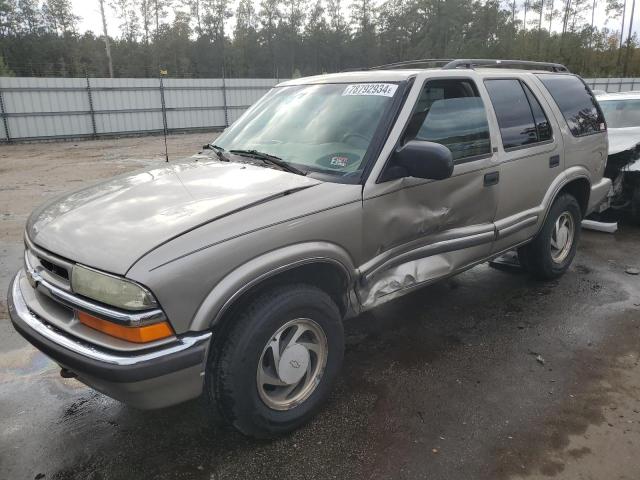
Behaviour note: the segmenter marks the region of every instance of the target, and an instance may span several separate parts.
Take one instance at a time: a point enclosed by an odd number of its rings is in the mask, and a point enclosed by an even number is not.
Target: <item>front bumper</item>
[[[140,408],[158,408],[178,403],[199,396],[202,391],[208,348],[211,341],[211,332],[202,332],[178,337],[174,342],[148,350],[137,352],[126,352],[112,351],[90,344],[59,330],[29,308],[21,288],[31,288],[24,280],[24,271],[20,270],[10,284],[8,295],[8,306],[10,317],[15,329],[28,341],[64,368],[76,374],[82,382],[111,397]]]

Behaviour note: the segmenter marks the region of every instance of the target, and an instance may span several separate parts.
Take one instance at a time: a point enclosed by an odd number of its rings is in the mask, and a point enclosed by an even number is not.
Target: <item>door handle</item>
[[[484,175],[484,186],[491,186],[495,185],[499,183],[499,173],[500,172],[496,171],[494,172],[490,172]]]
[[[560,156],[558,155],[554,155],[549,158],[549,166],[550,168],[554,168],[560,165]]]

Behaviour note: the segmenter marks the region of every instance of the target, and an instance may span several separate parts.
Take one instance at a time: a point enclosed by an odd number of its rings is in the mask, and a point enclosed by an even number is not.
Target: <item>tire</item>
[[[223,419],[245,435],[257,438],[272,438],[297,429],[316,414],[328,396],[341,367],[344,351],[344,336],[341,315],[336,305],[324,291],[308,285],[297,284],[275,287],[255,297],[236,317],[228,320],[234,322],[221,342],[219,352],[211,356],[207,370],[205,383],[208,398],[218,409]],[[298,332],[304,332],[298,341],[290,342]],[[268,383],[274,379],[286,385],[275,385]],[[285,395],[292,385],[297,385],[289,395]],[[281,362],[274,360],[276,348]],[[300,381],[295,379],[305,371]]]
[[[535,277],[542,280],[551,280],[559,277],[566,272],[574,259],[581,231],[581,224],[582,216],[581,209],[576,199],[571,194],[562,194],[555,201],[550,210],[541,230],[530,243],[518,249],[519,258],[524,267]],[[559,220],[564,226],[560,228],[559,233],[555,233],[556,225]],[[567,239],[570,244],[564,242],[565,234]],[[571,224],[571,233],[567,230]]]
[[[636,225],[640,225],[640,186],[635,186],[632,193],[631,208],[632,206],[632,220]]]

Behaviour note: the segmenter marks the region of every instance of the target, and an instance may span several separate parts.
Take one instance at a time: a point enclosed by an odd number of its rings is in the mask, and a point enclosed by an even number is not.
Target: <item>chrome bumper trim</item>
[[[53,299],[73,308],[77,308],[86,312],[96,314],[101,317],[130,326],[139,326],[144,324],[166,320],[163,310],[155,309],[142,312],[126,312],[106,307],[84,299],[58,287],[44,279],[31,265],[26,251],[24,257],[25,267],[25,273],[28,277],[29,283],[36,289]]]
[[[120,366],[131,366],[177,353],[199,345],[210,340],[212,333],[208,332],[191,335],[186,335],[178,338],[176,342],[160,349],[138,354],[130,355],[119,354],[105,351],[63,334],[56,328],[43,322],[29,310],[20,289],[20,277],[26,273],[19,271],[12,284],[10,303],[16,315],[39,335],[75,353],[91,359],[108,364]]]

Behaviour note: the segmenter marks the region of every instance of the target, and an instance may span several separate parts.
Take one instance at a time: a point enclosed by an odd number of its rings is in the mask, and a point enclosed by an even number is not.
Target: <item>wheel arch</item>
[[[551,208],[559,196],[565,193],[571,194],[578,202],[583,216],[585,216],[588,209],[589,199],[591,192],[591,182],[587,171],[582,168],[572,168],[557,178],[553,185],[549,189],[545,198],[541,212],[542,214],[538,224],[538,231],[542,228]]]
[[[223,278],[210,292],[200,306],[191,324],[191,330],[216,329],[228,319],[238,307],[244,305],[254,296],[266,288],[287,283],[306,283],[317,287],[324,291],[335,301],[343,315],[347,314],[353,307],[350,295],[356,272],[353,262],[349,254],[340,246],[325,242],[313,242],[289,246],[261,255],[238,267]]]
[[[586,215],[589,203],[589,199],[591,191],[591,184],[588,178],[582,176],[570,180],[564,184],[555,196],[553,201],[561,195],[565,193],[571,194],[577,201],[581,209],[583,217]]]

